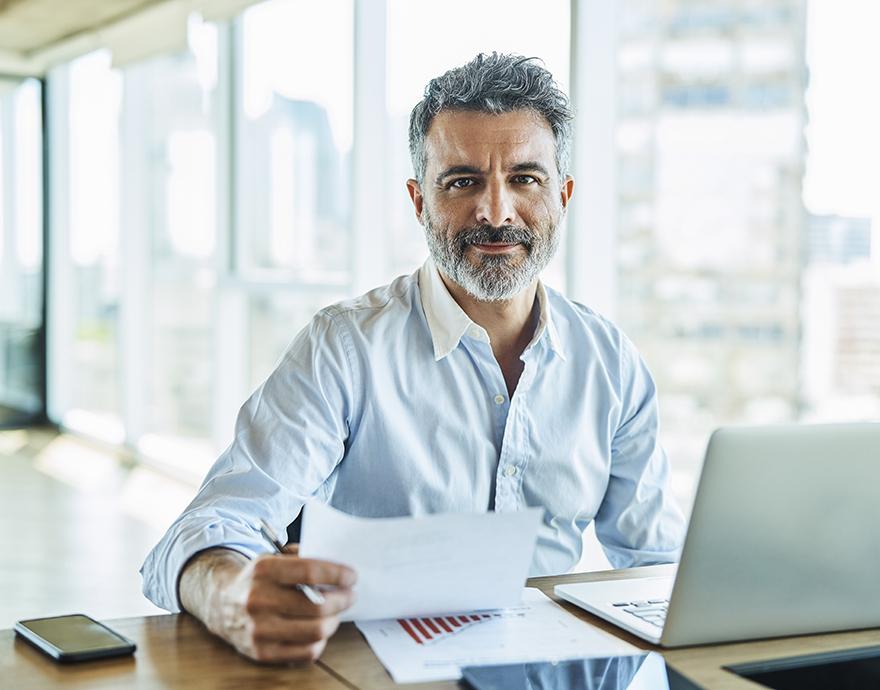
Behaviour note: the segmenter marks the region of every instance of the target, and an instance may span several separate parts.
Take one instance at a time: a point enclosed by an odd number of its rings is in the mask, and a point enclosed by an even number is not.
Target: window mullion
[[[567,247],[567,271],[568,293],[571,298],[583,302],[608,317],[613,317],[616,310],[616,227],[617,213],[615,132],[616,128],[616,87],[617,3],[600,0],[571,0],[571,97],[576,114],[572,170],[577,182],[568,220]]]
[[[352,235],[351,258],[353,291],[358,294],[374,287],[385,280],[389,253],[388,244],[390,237],[385,188],[388,175],[386,136],[386,0],[377,0],[370,2],[355,2],[354,23],[354,122],[352,180]]]

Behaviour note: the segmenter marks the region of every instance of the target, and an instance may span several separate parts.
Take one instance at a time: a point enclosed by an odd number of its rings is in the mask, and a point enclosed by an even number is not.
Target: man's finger
[[[352,587],[357,580],[355,570],[341,564],[313,559],[305,559],[282,555],[264,557],[255,562],[254,569],[255,576],[265,577],[279,584],[292,585],[298,584],[323,585],[342,587]]]
[[[247,655],[260,663],[276,663],[311,662],[317,660],[326,645],[325,641],[308,644],[268,643],[257,646]]]
[[[302,616],[325,617],[330,616],[334,616],[351,607],[355,600],[355,595],[352,589],[348,588],[338,588],[329,590],[321,590],[325,602],[321,604],[314,604],[302,593],[295,590],[295,593],[306,600],[299,607],[301,617]]]
[[[339,588],[321,591],[325,601],[321,605],[312,604],[304,594],[291,586],[273,584],[262,587],[252,595],[252,613],[269,611],[289,618],[300,617],[311,618],[333,616],[343,611],[351,606],[355,598],[351,589],[345,588]]]
[[[335,633],[339,625],[339,619],[334,616],[319,618],[287,618],[277,615],[266,615],[254,619],[250,633],[254,647],[263,644],[277,643],[301,645],[307,645],[326,640]]]

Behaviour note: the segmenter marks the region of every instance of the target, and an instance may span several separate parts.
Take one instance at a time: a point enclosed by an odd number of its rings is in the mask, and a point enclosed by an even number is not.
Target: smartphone
[[[662,656],[654,652],[603,658],[578,659],[555,662],[539,662],[479,667],[467,667],[463,669],[462,685],[473,690],[702,690],[699,686],[667,667]]]
[[[132,654],[136,648],[135,643],[119,634],[107,626],[82,613],[62,616],[19,621],[14,626],[15,633],[58,662],[65,663]]]

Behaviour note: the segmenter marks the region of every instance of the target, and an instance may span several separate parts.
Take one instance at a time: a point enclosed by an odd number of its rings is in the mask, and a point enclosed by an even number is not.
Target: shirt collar
[[[443,359],[456,348],[464,335],[468,335],[478,340],[489,343],[489,337],[485,329],[471,320],[451,295],[442,280],[433,259],[429,257],[419,270],[418,281],[421,302],[431,334],[436,362]],[[537,299],[539,307],[539,319],[535,334],[528,347],[538,342],[546,330],[550,347],[564,362],[565,358],[558,333],[552,320],[547,294],[543,283],[539,280],[537,286]]]
[[[542,337],[544,330],[546,330],[549,342],[550,349],[565,362],[566,358],[559,335],[553,320],[547,293],[543,282],[539,280],[536,293],[539,306],[539,319],[534,338],[532,342],[534,343]]]

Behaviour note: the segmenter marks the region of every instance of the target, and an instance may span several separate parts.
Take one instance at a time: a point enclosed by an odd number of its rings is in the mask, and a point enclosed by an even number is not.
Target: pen
[[[303,593],[310,602],[316,605],[321,605],[325,603],[325,598],[318,590],[307,584],[295,584],[296,589]],[[274,534],[272,530],[265,521],[261,519],[259,529],[262,535],[273,547],[276,552],[280,554],[283,553],[283,546]]]

